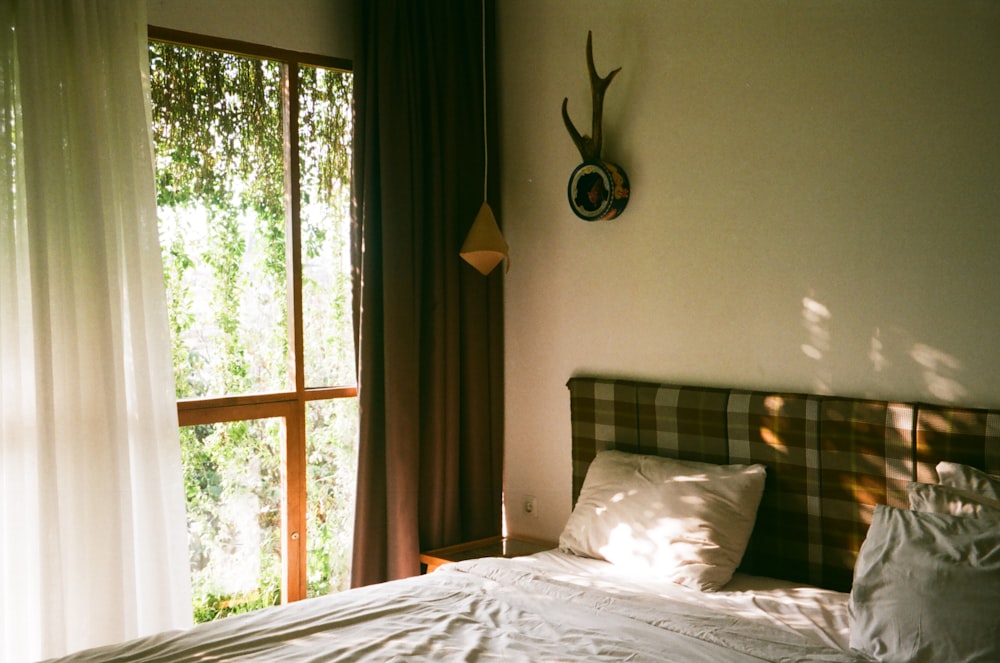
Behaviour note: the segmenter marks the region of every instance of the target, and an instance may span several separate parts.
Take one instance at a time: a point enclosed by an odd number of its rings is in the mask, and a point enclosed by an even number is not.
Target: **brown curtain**
[[[358,22],[355,34],[354,236],[354,301],[359,373],[360,424],[359,469],[352,577],[354,587],[419,573],[419,550],[499,534],[501,519],[503,413],[502,268],[485,278],[458,257],[461,244],[483,200],[484,153],[482,7],[480,1],[365,0],[357,4]],[[493,81],[493,1],[486,2],[488,126],[490,133],[489,202],[499,218]]]

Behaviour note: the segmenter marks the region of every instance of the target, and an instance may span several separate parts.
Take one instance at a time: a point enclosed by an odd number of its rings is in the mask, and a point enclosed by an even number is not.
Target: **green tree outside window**
[[[350,302],[349,209],[352,74],[337,69],[151,40],[149,50],[159,220],[179,415],[200,422],[181,429],[196,621],[205,621],[278,603],[282,595],[282,519],[287,463],[284,442],[289,430],[305,430],[304,467],[307,594],[313,596],[348,587],[356,461],[356,398],[352,398],[355,375]],[[268,415],[274,403],[287,403],[302,421]],[[294,326],[301,325],[302,352],[294,352]],[[290,144],[298,146],[296,168],[287,162]],[[285,115],[286,109],[298,110],[293,123]],[[297,191],[299,203],[292,208],[287,201]],[[292,102],[284,96],[289,88],[296,94]],[[292,261],[293,244],[302,258]]]

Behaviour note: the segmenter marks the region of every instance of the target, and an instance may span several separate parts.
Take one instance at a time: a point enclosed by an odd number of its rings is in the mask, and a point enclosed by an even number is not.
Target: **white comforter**
[[[635,661],[729,663],[749,661],[867,661],[843,649],[847,625],[843,595],[776,584],[753,591],[740,589],[758,583],[739,577],[727,591],[708,595],[667,583],[657,583],[610,571],[606,563],[572,559],[554,552],[531,558],[477,560],[449,565],[430,575],[392,582],[222,620],[185,631],[175,631],[73,655],[61,661],[357,661]]]

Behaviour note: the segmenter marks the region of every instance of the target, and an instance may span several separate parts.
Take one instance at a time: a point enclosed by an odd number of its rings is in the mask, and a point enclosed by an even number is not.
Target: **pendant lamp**
[[[500,262],[507,258],[507,269],[509,269],[509,249],[487,200],[488,164],[487,102],[486,91],[486,31],[485,0],[482,9],[482,37],[483,97],[484,155],[484,201],[467,235],[460,251],[460,256],[484,275],[488,275]]]

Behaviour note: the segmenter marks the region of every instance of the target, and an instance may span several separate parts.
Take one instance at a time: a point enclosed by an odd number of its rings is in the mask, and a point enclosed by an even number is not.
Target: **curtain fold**
[[[378,0],[359,4],[355,39],[354,232],[354,299],[359,372],[360,431],[358,481],[352,584],[358,586],[419,573],[419,550],[498,534],[501,528],[503,417],[502,270],[484,277],[459,258],[459,250],[484,196],[483,36],[486,32],[487,107],[495,108],[493,65],[493,1],[485,2],[486,30],[481,2]],[[490,203],[498,215],[496,148],[489,151]],[[486,116],[491,148],[495,145],[495,111]]]
[[[0,658],[6,661],[34,660],[191,623],[191,611],[182,474],[165,297],[157,227],[149,112],[145,6],[142,1],[109,3],[101,0],[25,0],[0,3],[0,312],[0,594]]]

